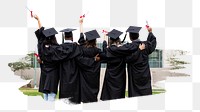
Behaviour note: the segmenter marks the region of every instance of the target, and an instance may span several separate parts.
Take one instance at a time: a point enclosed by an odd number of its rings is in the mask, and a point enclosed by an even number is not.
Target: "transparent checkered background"
[[[65,111],[69,112],[73,111],[78,112],[122,112],[148,112],[199,112],[200,108],[200,73],[199,69],[200,55],[200,0],[0,0],[0,12],[1,16],[0,21],[1,40],[0,47],[0,90],[0,112],[9,112],[13,111],[18,112],[41,112],[61,112]],[[176,49],[185,50],[191,52],[186,56],[191,63],[187,72],[190,73],[191,77],[183,78],[169,78],[163,83],[166,90],[165,94],[154,95],[142,97],[121,99],[117,100],[86,104],[74,105],[70,105],[66,104],[61,101],[57,101],[53,103],[46,102],[40,97],[27,97],[17,89],[28,82],[23,80],[16,76],[14,76],[7,64],[24,56],[30,51],[36,50],[36,43],[37,43],[34,32],[37,28],[37,21],[36,21],[30,17],[30,13],[26,10],[25,6],[27,6],[41,18],[42,25],[48,28],[50,27],[54,27],[58,30],[68,27],[77,28],[75,32],[75,41],[77,41],[79,37],[79,26],[78,21],[80,15],[89,12],[84,21],[84,32],[93,29],[97,29],[100,34],[103,29],[110,30],[113,28],[123,31],[125,31],[130,25],[145,26],[145,21],[148,20],[158,41],[158,48],[167,50]],[[145,40],[148,33],[145,28],[143,28],[140,34],[142,39]],[[57,37],[58,41],[61,42],[60,33]],[[102,41],[102,38],[97,41]]]

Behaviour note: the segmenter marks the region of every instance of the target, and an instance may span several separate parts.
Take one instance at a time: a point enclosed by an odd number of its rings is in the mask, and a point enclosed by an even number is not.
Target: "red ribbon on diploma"
[[[31,11],[31,17],[33,17],[33,13],[32,12],[34,11]]]
[[[146,28],[149,28],[148,21],[146,21]]]
[[[102,30],[102,33],[107,34],[108,34],[108,31],[104,30]]]
[[[80,16],[80,18],[85,18],[85,13],[84,15]]]
[[[26,5],[27,10],[31,13],[31,17],[33,17],[33,11],[31,11]]]
[[[34,56],[38,58],[39,58],[39,55],[36,53],[34,53]]]
[[[85,16],[90,12],[87,12],[87,13],[80,16],[80,18],[85,18]]]

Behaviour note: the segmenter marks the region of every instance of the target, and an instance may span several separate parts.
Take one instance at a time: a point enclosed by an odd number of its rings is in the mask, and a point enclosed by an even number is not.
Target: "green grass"
[[[22,92],[23,92],[24,95],[31,96],[39,96],[43,97],[43,94],[39,92],[38,93],[38,89],[26,88],[22,88],[18,89]],[[165,93],[166,92],[165,89],[153,89],[153,95],[158,94]],[[128,97],[128,91],[126,91],[125,96]],[[59,96],[59,92],[56,97],[57,100]]]
[[[38,92],[38,89],[26,88],[19,88],[19,89],[24,95],[31,96],[39,96],[43,97],[43,93]],[[58,97],[59,92],[56,97],[58,100],[59,95]]]
[[[166,92],[165,89],[153,89],[152,93],[153,95],[158,94],[165,93]],[[126,91],[125,96],[128,97],[128,91]]]

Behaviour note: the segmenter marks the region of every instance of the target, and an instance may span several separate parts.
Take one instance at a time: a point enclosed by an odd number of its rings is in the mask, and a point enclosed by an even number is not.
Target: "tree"
[[[179,50],[176,50],[172,51],[169,55],[168,53],[168,57],[167,60],[172,68],[170,69],[173,70],[177,69],[181,69],[186,68],[182,65],[189,64],[188,62],[181,60],[178,58],[176,57],[184,55],[188,52],[186,51]]]
[[[8,63],[8,65],[11,69],[11,70],[15,72],[15,71],[20,70],[28,69],[33,68],[34,53],[30,53],[26,55],[27,56],[23,58],[16,62]]]

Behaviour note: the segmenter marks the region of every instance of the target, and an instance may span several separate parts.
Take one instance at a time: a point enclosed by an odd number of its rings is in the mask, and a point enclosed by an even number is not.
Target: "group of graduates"
[[[146,41],[139,41],[139,32],[142,27],[130,26],[126,32],[129,32],[129,37],[132,42],[124,44],[120,40],[120,36],[123,32],[114,29],[106,34],[109,38],[107,43],[106,38],[103,43],[102,50],[96,47],[96,39],[100,37],[96,30],[91,30],[83,34],[83,19],[79,19],[80,27],[80,37],[77,44],[73,42],[73,33],[72,33],[75,29],[68,28],[60,31],[62,34],[63,39],[63,43],[59,45],[56,40],[55,34],[59,33],[54,28],[46,29],[41,25],[39,17],[36,15],[33,17],[38,21],[39,29],[35,33],[38,40],[38,45],[37,43],[39,57],[38,62],[40,63],[41,73],[39,87],[39,92],[42,92],[45,100],[50,101],[54,101],[57,93],[59,93],[59,99],[67,99],[71,102],[77,104],[81,103],[96,102],[98,101],[97,97],[99,92],[100,84],[100,75],[101,63],[106,63],[107,65],[100,100],[109,100],[114,99],[125,98],[126,84],[126,66],[127,64],[128,76],[128,97],[132,97],[152,94],[151,80],[151,76],[150,71],[148,60],[148,55],[152,53],[155,49],[157,44],[156,39],[152,32],[152,28],[148,27],[147,29],[149,33]],[[85,39],[84,35],[85,34],[86,38]]]

